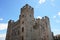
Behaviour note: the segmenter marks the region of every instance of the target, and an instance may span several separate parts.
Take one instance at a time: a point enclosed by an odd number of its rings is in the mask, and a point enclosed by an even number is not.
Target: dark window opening
[[[24,39],[22,35],[22,40]]]
[[[22,27],[22,32],[24,32],[24,27]]]
[[[47,28],[47,24],[46,22],[46,26]]]
[[[30,16],[31,18],[31,15]]]
[[[21,16],[24,17],[24,15]]]
[[[36,23],[35,24],[33,27],[35,29],[36,29],[40,26]]]
[[[21,23],[24,24],[24,21]]]

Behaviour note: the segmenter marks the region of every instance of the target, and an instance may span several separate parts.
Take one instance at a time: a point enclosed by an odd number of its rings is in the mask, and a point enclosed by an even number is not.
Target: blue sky
[[[8,23],[7,25],[9,19],[10,20],[11,19],[16,21],[19,17],[20,13],[20,9],[26,4],[28,4],[34,8],[34,16],[35,18],[40,17],[40,18],[44,16],[48,16],[50,18],[50,22],[51,30],[54,34],[55,35],[60,34],[60,0],[0,0],[0,40],[5,40],[6,32],[7,27]]]

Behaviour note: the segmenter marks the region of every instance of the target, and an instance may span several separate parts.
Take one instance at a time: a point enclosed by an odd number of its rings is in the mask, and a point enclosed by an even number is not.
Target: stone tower
[[[32,28],[32,24],[31,26],[32,22],[33,24],[32,19],[34,19],[34,9],[30,6],[27,4],[22,8],[21,9],[20,21],[20,25],[21,29],[20,27],[21,31],[21,35],[22,39],[20,40],[24,39],[22,40],[31,40],[31,39],[32,35],[31,37],[32,31],[31,32]]]
[[[21,12],[19,16],[19,18],[15,23],[14,20],[9,20],[8,23],[8,27],[6,36],[6,40],[52,40],[52,33],[50,27],[50,22],[48,17],[47,16],[43,17],[41,18],[43,19],[38,19],[40,18],[36,19],[34,17],[34,9],[30,6],[27,4],[21,8]]]

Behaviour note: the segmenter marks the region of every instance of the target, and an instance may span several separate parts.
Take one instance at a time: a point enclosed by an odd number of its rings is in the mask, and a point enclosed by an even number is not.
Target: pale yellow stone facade
[[[13,20],[9,20],[8,25],[7,33],[6,36],[6,40],[52,40],[52,38],[53,40],[51,31],[50,26],[50,22],[48,17],[47,16],[43,17],[41,18],[43,19],[38,19],[40,18],[36,19],[34,17],[34,8],[33,8],[27,4],[21,8],[21,15],[20,13],[19,18],[15,23]]]

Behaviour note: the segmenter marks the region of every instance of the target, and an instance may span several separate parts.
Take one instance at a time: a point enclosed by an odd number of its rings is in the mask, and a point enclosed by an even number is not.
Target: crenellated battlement
[[[22,10],[28,8],[28,9],[33,10],[33,8],[27,4],[20,9]]]
[[[41,18],[43,19],[50,19],[46,16],[45,16],[43,17]]]
[[[34,16],[34,8],[30,6],[27,4],[21,8],[21,12],[19,16],[19,19],[17,21],[11,20],[8,21],[8,27],[7,31],[6,40],[51,40],[52,39],[51,36],[52,38],[51,34],[50,25],[49,18],[47,16],[43,16],[45,17],[35,19]]]
[[[37,18],[36,20],[48,20],[50,19],[46,16],[45,16],[41,18]]]
[[[14,23],[14,20],[8,20],[10,21],[7,23],[11,24],[9,23]]]

